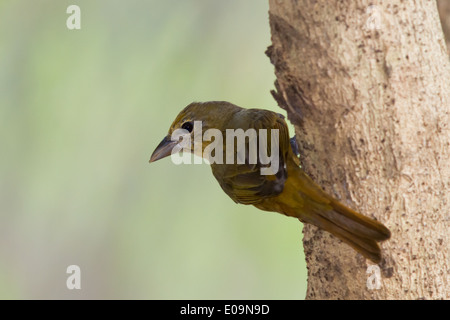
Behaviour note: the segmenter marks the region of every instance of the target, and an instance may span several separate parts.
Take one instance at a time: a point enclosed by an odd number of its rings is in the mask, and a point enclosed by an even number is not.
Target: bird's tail
[[[334,235],[352,247],[366,257],[376,263],[381,262],[381,250],[377,242],[390,239],[390,232],[384,225],[349,208],[327,194],[308,177],[302,170],[299,174],[302,178],[292,180],[295,195],[290,195],[295,198],[300,197],[297,203],[301,203],[301,208],[297,208],[290,212],[283,212],[286,214],[297,217],[301,221],[312,224]]]
[[[390,231],[384,225],[357,212],[345,206],[333,198],[329,204],[331,208],[327,210],[318,205],[317,210],[313,209],[312,215],[308,215],[306,222],[316,225],[316,226],[329,232],[337,237],[352,247],[366,257],[376,263],[381,262],[381,250],[377,242],[390,239]]]

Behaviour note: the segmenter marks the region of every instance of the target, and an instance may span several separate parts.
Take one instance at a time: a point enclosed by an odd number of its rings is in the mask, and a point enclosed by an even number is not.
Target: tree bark
[[[448,238],[450,203],[450,70],[449,59],[435,1],[417,0],[406,1],[398,0],[384,1],[270,0],[269,14],[272,37],[272,44],[267,53],[275,67],[276,81],[273,94],[279,105],[287,111],[289,120],[294,124],[304,170],[328,192],[352,208],[385,224],[392,232],[391,239],[382,243],[383,259],[379,266],[371,267],[372,263],[329,234],[309,225],[304,226],[304,246],[308,270],[307,299],[448,299],[450,295]]]

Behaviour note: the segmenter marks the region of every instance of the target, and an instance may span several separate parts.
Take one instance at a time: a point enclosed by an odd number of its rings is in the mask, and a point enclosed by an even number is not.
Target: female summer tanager
[[[226,158],[226,138],[227,129],[241,129],[245,131],[253,128],[257,133],[261,129],[278,129],[278,138],[276,149],[278,153],[278,165],[273,174],[262,174],[261,168],[269,166],[261,160],[258,152],[256,163],[250,161],[250,139],[245,139],[246,155],[244,161],[230,163],[226,161],[211,164],[213,174],[226,194],[237,203],[253,205],[261,210],[278,212],[296,218],[305,223],[309,223],[329,232],[337,237],[374,262],[378,263],[381,259],[381,251],[377,242],[390,238],[390,232],[384,225],[349,208],[323,191],[300,167],[299,159],[289,138],[288,129],[283,116],[277,113],[266,110],[256,109],[245,109],[227,102],[219,101],[200,103],[192,103],[181,111],[172,124],[167,135],[157,147],[151,157],[150,162],[169,156],[180,141],[180,137],[174,139],[173,134],[176,129],[184,129],[191,142],[187,147],[188,151],[203,156],[206,147],[213,142],[203,138],[200,147],[194,147],[194,122],[201,121],[201,136],[207,129],[218,129],[223,135],[223,159]],[[272,139],[267,138],[267,150],[272,150]],[[237,153],[237,146],[231,149],[233,153]]]

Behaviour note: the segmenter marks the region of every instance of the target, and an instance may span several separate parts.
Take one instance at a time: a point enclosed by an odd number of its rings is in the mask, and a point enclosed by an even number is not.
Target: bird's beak
[[[168,156],[171,155],[173,147],[175,147],[178,143],[178,141],[175,141],[171,140],[169,136],[166,136],[160,143],[156,148],[151,156],[150,160],[148,161],[151,163],[158,160]]]

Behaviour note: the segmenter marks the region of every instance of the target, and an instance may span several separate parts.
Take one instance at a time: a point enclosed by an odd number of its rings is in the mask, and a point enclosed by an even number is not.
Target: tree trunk
[[[371,267],[372,263],[329,234],[309,225],[304,226],[304,246],[308,269],[307,299],[448,299],[450,295],[448,239],[450,203],[450,64],[435,1],[417,0],[406,1],[398,0],[384,1],[270,0],[269,16],[272,35],[272,46],[266,51],[274,65],[277,79],[273,94],[279,105],[287,111],[289,120],[295,125],[303,169],[328,192],[352,208],[385,224],[392,232],[391,239],[382,243],[383,259],[379,266]]]

